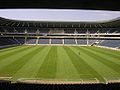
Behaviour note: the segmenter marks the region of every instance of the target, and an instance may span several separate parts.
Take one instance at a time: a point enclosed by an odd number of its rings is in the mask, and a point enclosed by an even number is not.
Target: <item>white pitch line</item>
[[[100,83],[98,79],[96,77],[95,80],[98,82],[96,83]]]
[[[108,84],[108,80],[104,77],[103,77],[105,81],[106,84]]]
[[[0,80],[8,80],[12,79],[12,77],[0,77]]]

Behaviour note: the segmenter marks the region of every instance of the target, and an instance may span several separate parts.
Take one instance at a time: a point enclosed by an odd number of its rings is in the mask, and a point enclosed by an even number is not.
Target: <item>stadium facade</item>
[[[1,17],[0,20],[0,46],[22,44],[38,45],[42,44],[53,45],[97,45],[109,47],[118,48],[120,47],[120,18],[112,19],[114,20],[91,22],[68,22],[44,21],[24,21],[18,20],[6,19]]]

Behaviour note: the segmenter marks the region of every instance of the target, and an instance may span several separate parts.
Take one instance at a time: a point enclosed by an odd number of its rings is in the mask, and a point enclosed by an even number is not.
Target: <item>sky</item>
[[[11,19],[23,20],[42,21],[79,21],[77,22],[82,21],[98,21],[109,20],[114,19],[118,17],[120,17],[120,11],[113,11],[97,10],[82,10],[78,9],[80,10],[76,9],[0,9],[0,17]]]

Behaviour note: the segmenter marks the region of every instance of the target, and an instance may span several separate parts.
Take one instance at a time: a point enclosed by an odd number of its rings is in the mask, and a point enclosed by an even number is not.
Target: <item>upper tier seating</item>
[[[5,32],[3,28],[1,26],[0,28],[0,32]]]
[[[25,33],[25,30],[27,30],[23,27],[15,27],[16,32],[21,33]]]
[[[37,29],[33,27],[29,27],[29,29],[27,26],[27,33],[36,33]]]
[[[39,28],[39,33],[45,34],[43,33],[49,33],[50,30],[46,28],[41,28],[40,30]]]
[[[14,33],[14,28],[12,27],[6,27],[2,28],[7,32],[10,33]]]
[[[64,30],[62,29],[51,29],[49,33],[51,34],[55,34],[53,33],[58,34],[56,33],[63,34],[64,32]]]
[[[88,31],[85,29],[76,29],[76,32],[80,34],[84,34]]]
[[[73,34],[75,33],[75,29],[64,29],[64,33]]]
[[[88,32],[92,34],[98,33],[98,29],[88,29]]]

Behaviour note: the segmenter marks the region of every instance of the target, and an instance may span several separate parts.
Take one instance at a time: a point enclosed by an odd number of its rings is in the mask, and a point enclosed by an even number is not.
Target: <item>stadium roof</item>
[[[98,22],[99,21],[95,22],[82,22],[84,21],[80,22],[82,21],[78,22],[66,22],[56,21],[58,22],[54,21],[24,21],[20,20],[10,19],[0,17],[0,25],[2,26],[6,26],[21,27],[36,27],[49,28],[62,27],[60,28],[65,27],[69,28],[76,27],[74,28],[80,27],[84,27],[89,28],[94,27],[92,28],[107,27],[105,28],[109,27],[107,28],[116,27],[120,27],[120,17],[110,20],[106,21],[102,21]]]
[[[43,8],[45,8],[49,9],[47,8],[51,9],[50,8],[54,9],[52,8],[56,9],[54,8],[59,9],[82,9],[97,10],[111,10],[118,11],[120,10],[120,6],[118,5],[120,5],[119,0],[34,0],[34,2],[31,0],[16,0],[18,1],[14,0],[0,0],[0,8],[40,8],[38,9]]]

